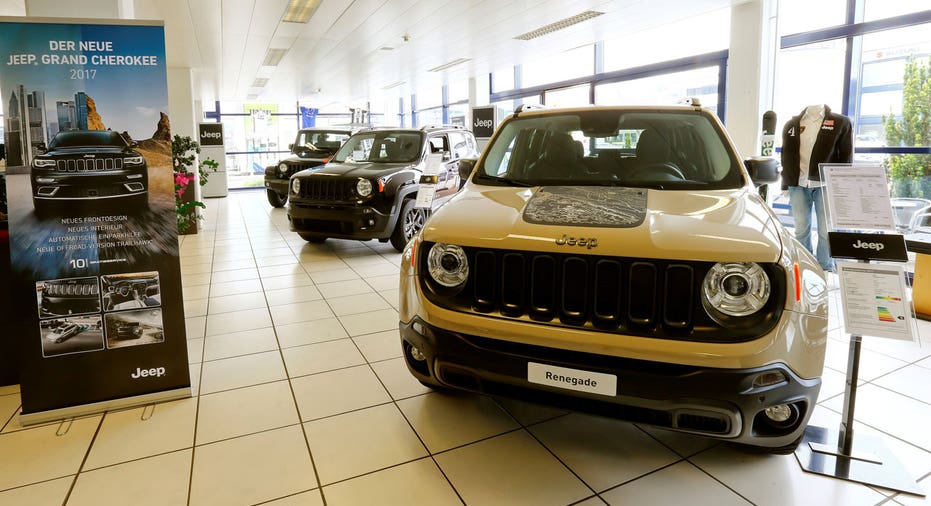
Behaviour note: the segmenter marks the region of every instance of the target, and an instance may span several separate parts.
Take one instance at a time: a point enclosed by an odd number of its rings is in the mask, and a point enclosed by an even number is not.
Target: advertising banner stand
[[[856,263],[838,262],[845,327],[850,336],[842,418],[837,430],[808,425],[795,455],[804,471],[922,496],[926,494],[879,437],[861,434],[854,440],[854,420],[861,346],[863,334],[900,339],[914,339],[912,313],[905,294],[904,271],[900,265],[870,264],[874,261],[907,262],[904,236],[897,234],[838,232],[832,230],[849,227],[853,224],[872,231],[894,230],[885,172],[881,166],[853,166],[849,164],[821,164],[822,178],[826,186],[830,225],[829,239],[832,258],[856,259]],[[884,202],[876,192],[886,194]]]
[[[174,169],[172,164],[164,28],[161,22],[130,20],[81,20],[0,17],[0,95],[4,100],[10,252],[10,312],[15,321],[5,323],[18,351],[23,426],[138,405],[191,396],[178,246]]]

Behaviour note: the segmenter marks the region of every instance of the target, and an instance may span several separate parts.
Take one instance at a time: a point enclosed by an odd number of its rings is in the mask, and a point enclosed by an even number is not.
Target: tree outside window
[[[901,119],[891,114],[883,117],[887,145],[895,147],[918,147],[931,146],[931,57],[926,63],[910,57],[905,67],[903,86],[903,106]],[[908,197],[931,198],[931,154],[896,154],[890,156],[886,162],[888,172],[893,185],[892,192],[895,197]]]

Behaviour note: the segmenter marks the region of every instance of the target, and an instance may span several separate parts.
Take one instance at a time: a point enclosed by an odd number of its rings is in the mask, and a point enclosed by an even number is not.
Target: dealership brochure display
[[[889,204],[890,198],[885,169],[880,165],[821,164],[822,179],[829,188],[828,197],[829,218],[832,229],[882,230],[895,231],[895,223],[892,209]]]
[[[847,333],[904,340],[914,340],[912,313],[906,293],[904,267],[899,265],[865,264],[849,262],[837,262],[844,313],[844,324]]]
[[[0,18],[0,85],[6,116],[4,142],[7,149],[13,314],[20,315],[13,330],[20,351],[22,424],[30,424],[127,406],[191,396],[178,255],[163,26],[159,22]]]
[[[870,263],[877,260],[905,263],[907,259],[903,236],[896,234],[876,234],[864,230],[893,230],[891,203],[882,167],[821,164],[829,203],[837,212],[828,213],[833,227],[859,228],[859,231],[829,232],[831,257],[852,259],[858,262],[836,262],[840,283],[845,329],[850,334],[842,416],[838,429],[834,430],[813,425],[807,426],[802,440],[795,453],[800,466],[808,472],[924,496],[923,491],[887,447],[882,438],[862,433],[854,439],[854,416],[859,378],[860,354],[864,335],[909,340],[914,339],[912,312],[907,296],[903,266]]]

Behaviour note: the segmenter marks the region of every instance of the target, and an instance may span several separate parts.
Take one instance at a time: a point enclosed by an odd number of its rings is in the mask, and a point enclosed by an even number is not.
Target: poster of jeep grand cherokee
[[[4,111],[3,140],[6,150],[6,175],[15,315],[22,315],[12,330],[21,340],[23,423],[33,423],[125,405],[190,396],[180,278],[163,25],[158,22],[127,20],[74,21],[55,19],[0,18],[0,92]],[[133,370],[163,369],[164,375],[132,377]],[[76,377],[95,379],[91,383],[70,381]]]

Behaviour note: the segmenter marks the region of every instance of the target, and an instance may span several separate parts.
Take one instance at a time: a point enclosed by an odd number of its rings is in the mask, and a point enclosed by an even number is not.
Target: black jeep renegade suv
[[[290,183],[288,217],[291,229],[309,242],[322,242],[329,237],[349,239],[389,241],[398,251],[402,251],[408,240],[422,228],[431,211],[450,199],[460,189],[458,169],[459,160],[478,157],[477,146],[472,133],[459,126],[428,126],[418,129],[379,128],[360,131],[352,136],[322,169],[302,171],[292,176]],[[436,183],[432,209],[414,207],[415,201],[425,169],[433,164],[437,164],[437,174],[428,176],[428,181]]]
[[[265,185],[268,202],[274,207],[279,208],[286,204],[288,197],[288,186],[291,175],[303,170],[321,166],[327,163],[351,134],[351,130],[335,128],[310,128],[300,130],[297,134],[295,142],[288,147],[294,156],[280,160],[277,165],[266,167],[265,172]]]

